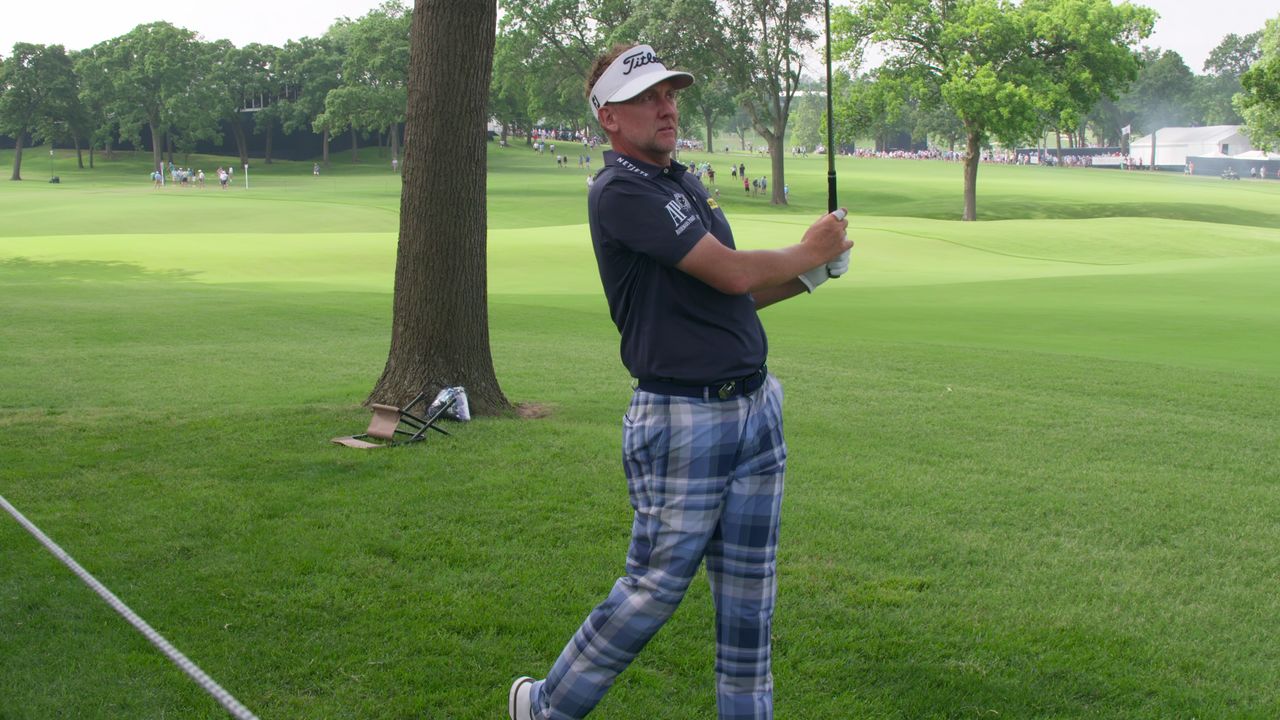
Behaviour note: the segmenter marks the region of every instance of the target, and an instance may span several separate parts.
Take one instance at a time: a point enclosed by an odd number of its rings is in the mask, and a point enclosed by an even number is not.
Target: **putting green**
[[[1016,219],[969,223],[914,217],[853,216],[854,270],[847,278],[826,284],[816,296],[773,311],[804,327],[840,327],[857,337],[1026,349],[1270,373],[1280,372],[1274,357],[1280,234],[1275,228],[1171,218]],[[81,189],[27,185],[3,195],[12,221],[0,243],[0,255],[12,275],[22,262],[60,263],[71,277],[131,269],[129,276],[225,285],[266,285],[301,289],[389,292],[394,270],[395,235],[394,188],[386,178],[357,175],[317,179],[285,175],[264,177],[249,192],[168,188],[154,192],[144,184]],[[599,307],[600,291],[586,225],[579,223],[490,230],[488,290],[497,298],[560,297],[559,305]],[[741,248],[770,247],[795,241],[814,215],[803,207],[767,212],[762,199],[735,198],[743,207],[728,209]],[[1108,187],[1133,182],[1148,188],[1151,178],[1105,171],[1071,171],[1060,176],[1076,185],[1082,176]],[[946,166],[905,163],[873,165],[895,177],[903,165],[928,174]],[[999,185],[1009,172],[1043,173],[1040,169],[996,167]],[[575,203],[580,189],[565,186],[558,206]],[[490,213],[509,219],[513,211],[498,197]],[[1162,177],[1173,193],[1184,191],[1184,178]],[[549,171],[553,186],[571,181],[561,173]],[[59,211],[70,199],[77,212]],[[1236,194],[1233,200],[1257,200],[1249,194]],[[527,193],[520,192],[515,204],[527,203]]]

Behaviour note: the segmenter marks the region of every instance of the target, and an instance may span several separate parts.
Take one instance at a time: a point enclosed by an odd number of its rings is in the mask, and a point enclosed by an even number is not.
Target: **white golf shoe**
[[[531,704],[531,692],[534,679],[524,676],[515,680],[510,689],[508,706],[509,714],[509,720],[535,720]]]

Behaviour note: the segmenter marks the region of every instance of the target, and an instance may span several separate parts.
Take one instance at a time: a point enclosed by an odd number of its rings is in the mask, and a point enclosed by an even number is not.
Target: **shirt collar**
[[[625,171],[645,177],[656,177],[665,175],[678,180],[685,174],[687,167],[673,160],[668,167],[662,167],[619,153],[610,150],[603,153],[604,162],[606,167],[615,166]]]

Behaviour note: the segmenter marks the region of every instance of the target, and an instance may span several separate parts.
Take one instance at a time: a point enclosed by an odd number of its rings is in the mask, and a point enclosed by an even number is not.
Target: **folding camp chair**
[[[434,424],[457,402],[457,397],[451,397],[424,417],[414,413],[415,406],[422,405],[424,409],[429,409],[425,389],[403,408],[380,404],[371,404],[373,415],[365,434],[332,438],[331,442],[359,449],[371,449],[406,444],[424,440],[428,429],[447,435],[451,434]],[[369,442],[364,438],[374,438],[383,442]]]

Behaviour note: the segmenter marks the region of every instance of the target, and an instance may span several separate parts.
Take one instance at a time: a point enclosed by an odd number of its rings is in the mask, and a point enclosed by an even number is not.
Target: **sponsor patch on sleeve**
[[[683,195],[679,195],[665,206],[665,207],[675,227],[675,233],[678,235],[683,233],[697,219],[696,215],[692,214],[687,200]]]

